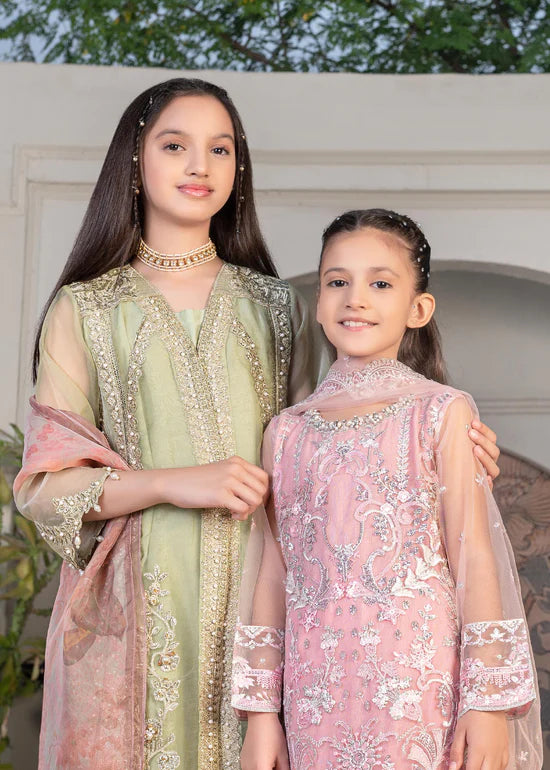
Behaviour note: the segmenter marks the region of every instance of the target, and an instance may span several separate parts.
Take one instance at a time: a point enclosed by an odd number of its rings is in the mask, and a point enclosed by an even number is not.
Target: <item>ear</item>
[[[420,328],[426,326],[431,319],[434,313],[436,305],[435,299],[433,295],[429,293],[423,293],[416,296],[413,301],[407,322],[407,328]]]

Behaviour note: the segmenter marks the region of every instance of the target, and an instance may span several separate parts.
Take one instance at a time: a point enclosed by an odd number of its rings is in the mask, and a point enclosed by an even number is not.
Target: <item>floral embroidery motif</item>
[[[57,553],[75,569],[82,569],[87,565],[79,558],[80,538],[80,532],[82,525],[82,518],[91,508],[98,506],[98,502],[103,492],[104,483],[111,473],[111,469],[105,469],[101,477],[91,483],[88,488],[72,495],[52,499],[53,508],[62,520],[60,524],[56,525],[51,524],[47,525],[37,521],[36,526],[41,535]]]
[[[525,621],[521,618],[502,621],[467,623],[462,630],[461,701],[459,708],[460,715],[471,708],[489,711],[494,710],[521,711],[521,706],[532,702],[534,683],[527,629]]]
[[[271,649],[277,652],[280,660],[284,649],[284,631],[262,626],[246,626],[238,622],[236,627],[235,644],[237,649],[244,653],[248,652],[246,657],[236,654],[233,658],[232,692],[234,696],[232,703],[234,707],[246,711],[260,711],[279,712],[281,704],[282,665],[270,670],[265,669],[265,651]],[[257,664],[257,668],[252,667],[251,662]],[[254,651],[259,651],[258,655],[254,657]]]
[[[332,748],[335,761],[327,763],[327,770],[393,770],[395,764],[391,761],[390,754],[383,754],[383,747],[391,734],[378,732],[374,725],[374,719],[361,726],[360,732],[353,732],[345,722],[340,721],[335,724],[337,731],[337,737],[330,738],[328,742]]]
[[[152,770],[156,763],[157,770],[176,770],[180,765],[180,758],[176,751],[169,751],[169,746],[174,743],[176,737],[172,734],[164,735],[164,724],[167,714],[178,707],[180,699],[180,680],[164,676],[176,670],[179,660],[174,630],[177,622],[175,617],[165,605],[165,600],[171,593],[161,585],[167,579],[167,573],[161,572],[159,566],[155,565],[153,572],[144,574],[146,600],[147,604],[146,621],[149,656],[148,667],[148,682],[152,689],[154,699],[158,704],[157,716],[147,719],[145,733],[145,754],[146,766]]]

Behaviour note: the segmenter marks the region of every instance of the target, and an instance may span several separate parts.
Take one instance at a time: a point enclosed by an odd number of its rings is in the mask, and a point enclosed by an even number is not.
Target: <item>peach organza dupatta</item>
[[[145,604],[140,565],[140,541],[141,517],[135,514],[109,520],[102,531],[103,536],[85,569],[80,571],[63,562],[59,588],[48,630],[39,770],[78,770],[86,768],[101,768],[105,770],[141,769],[143,765],[143,740],[146,676]],[[110,448],[105,437],[95,426],[76,414],[41,405],[31,398],[32,409],[27,427],[23,467],[14,484],[15,497],[27,479],[35,475],[84,466],[124,469],[129,468],[122,458]]]

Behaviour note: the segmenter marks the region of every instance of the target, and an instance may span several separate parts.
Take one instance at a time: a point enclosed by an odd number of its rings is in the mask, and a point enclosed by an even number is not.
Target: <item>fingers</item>
[[[493,460],[497,460],[500,454],[500,450],[494,441],[497,441],[492,439],[477,430],[471,429],[469,432],[470,437],[478,446],[482,447]]]
[[[495,445],[497,442],[497,436],[495,432],[488,426],[479,420],[473,420],[471,424],[473,430],[480,432],[484,436],[491,442]]]
[[[239,456],[233,456],[227,461],[236,463],[238,465],[248,472],[254,477],[258,479],[263,485],[267,485],[268,481],[268,475],[263,469],[258,466],[251,463],[245,460]]]
[[[484,467],[489,477],[493,480],[497,478],[500,472],[500,470],[498,466],[491,456],[480,446],[476,446],[474,449],[474,453],[478,458]]]
[[[268,487],[269,478],[266,472],[262,469],[246,461],[239,457],[232,457],[226,462],[230,464],[231,471],[231,475],[237,480],[244,483],[257,492],[261,499],[263,498]]]
[[[449,770],[459,770],[463,766],[465,743],[465,732],[458,727],[457,727],[450,752],[450,757]]]

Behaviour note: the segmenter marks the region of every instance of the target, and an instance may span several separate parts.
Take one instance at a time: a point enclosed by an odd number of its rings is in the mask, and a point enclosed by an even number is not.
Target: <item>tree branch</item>
[[[201,19],[206,25],[210,27],[214,34],[221,40],[228,44],[231,49],[246,56],[256,62],[277,70],[281,69],[274,61],[269,59],[262,54],[242,44],[220,29],[218,24],[214,22],[205,14],[197,10],[191,3],[183,3],[182,5],[193,14]]]

